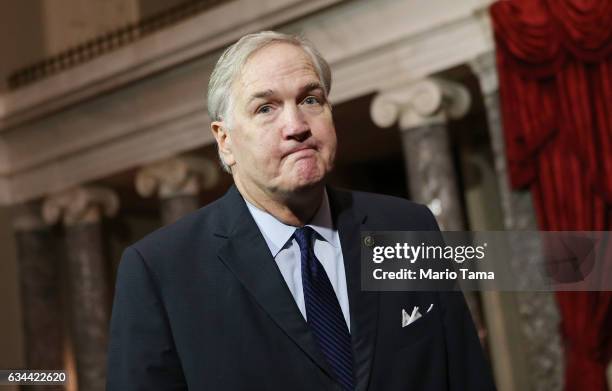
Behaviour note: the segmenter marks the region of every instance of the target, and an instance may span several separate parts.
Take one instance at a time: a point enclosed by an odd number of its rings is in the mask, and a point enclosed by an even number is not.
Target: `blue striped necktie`
[[[308,324],[319,346],[344,390],[354,390],[353,364],[351,338],[347,325],[337,298],[332,286],[323,266],[314,254],[313,245],[314,230],[308,227],[296,229],[294,236],[301,250],[301,266],[304,297]]]

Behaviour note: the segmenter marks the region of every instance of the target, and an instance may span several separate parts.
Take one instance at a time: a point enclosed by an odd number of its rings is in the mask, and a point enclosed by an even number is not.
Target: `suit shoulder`
[[[387,230],[439,230],[437,223],[433,215],[427,206],[399,197],[374,193],[355,191],[350,191],[350,196],[353,201],[353,207],[357,210],[367,214],[371,224],[378,225]]]
[[[404,198],[389,195],[358,191],[351,191],[352,194],[355,201],[355,205],[359,207],[388,208],[399,208],[403,210],[424,211],[427,207]]]
[[[146,255],[154,254],[157,255],[190,247],[195,243],[205,243],[212,235],[214,228],[219,226],[223,223],[223,219],[218,212],[220,199],[209,204],[180,218],[175,222],[159,228],[145,236],[131,245],[134,248],[140,252],[146,258],[150,258]]]

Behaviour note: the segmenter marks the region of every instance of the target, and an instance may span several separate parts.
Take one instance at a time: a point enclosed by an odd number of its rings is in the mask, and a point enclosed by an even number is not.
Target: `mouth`
[[[300,146],[289,151],[282,157],[285,158],[289,156],[294,156],[299,157],[303,155],[306,156],[311,154],[315,152],[316,148],[312,146]]]

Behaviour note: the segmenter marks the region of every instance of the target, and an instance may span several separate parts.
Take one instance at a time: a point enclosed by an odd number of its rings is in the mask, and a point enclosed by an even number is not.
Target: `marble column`
[[[101,221],[104,216],[112,216],[117,212],[119,204],[118,198],[114,192],[108,189],[92,187],[79,187],[48,197],[43,204],[43,217],[48,224],[62,222],[65,230],[65,249],[67,261],[71,321],[77,371],[78,389],[90,391],[101,391],[105,389],[106,362],[106,353],[108,337],[108,325],[110,313],[110,292],[107,275],[107,261],[102,240]]]
[[[563,359],[560,335],[558,329],[560,318],[553,294],[544,292],[522,292],[502,294],[491,292],[486,296],[492,316],[498,319],[507,318],[503,322],[508,333],[507,339],[521,338],[524,351],[516,351],[517,346],[510,346],[498,356],[502,359],[506,357],[514,357],[514,373],[507,373],[508,383],[512,385],[512,389],[551,390],[563,390]],[[487,119],[504,218],[504,229],[509,230],[538,230],[530,191],[512,191],[509,181],[500,112],[497,75],[494,52],[490,52],[475,59],[469,64],[472,70],[478,77],[487,113]],[[534,235],[528,240],[518,241],[510,245],[512,267],[519,272],[527,264],[540,261],[535,258],[541,253],[538,238]],[[503,341],[503,336],[498,336],[499,346],[510,343]],[[518,321],[518,335],[512,328]],[[521,273],[525,278],[529,278],[528,273]],[[507,313],[499,313],[501,307]]]
[[[136,175],[135,186],[138,193],[145,198],[155,195],[160,199],[162,221],[164,225],[170,224],[187,213],[197,210],[200,206],[199,201],[199,195],[200,191],[211,188],[217,183],[219,176],[219,171],[216,164],[207,159],[190,156],[181,156],[159,161],[142,168]]]
[[[57,243],[59,239],[42,219],[40,205],[37,201],[15,207],[13,213],[13,227],[17,244],[18,272],[21,291],[21,303],[25,344],[25,367],[33,369],[64,369],[64,350],[61,284],[60,273],[60,266]],[[32,390],[63,390],[62,386],[45,387],[41,386],[32,386]]]
[[[417,82],[379,93],[374,99],[371,105],[371,115],[375,124],[384,128],[398,124],[401,132],[411,198],[417,202],[426,204],[435,215],[442,230],[461,230],[465,229],[460,195],[458,189],[456,172],[452,160],[447,126],[448,118],[459,118],[467,112],[470,104],[470,97],[468,91],[460,85],[439,79],[428,78]]]
[[[453,163],[448,132],[448,121],[464,116],[470,107],[470,95],[466,88],[456,83],[434,78],[427,78],[416,82],[379,93],[373,100],[371,106],[371,117],[376,125],[385,128],[398,124],[401,133],[411,198],[415,201],[427,205],[435,216],[441,230],[449,231],[466,229],[458,186],[457,174]],[[481,343],[485,344],[486,331],[483,323],[477,294],[473,292],[464,292],[465,297],[478,330]]]

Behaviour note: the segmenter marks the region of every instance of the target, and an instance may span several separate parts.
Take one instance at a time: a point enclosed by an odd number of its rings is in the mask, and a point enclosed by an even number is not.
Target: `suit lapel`
[[[362,292],[361,287],[361,259],[360,246],[362,225],[368,217],[356,209],[352,203],[351,193],[332,189],[328,187],[328,193],[333,217],[340,237],[345,267],[349,300],[351,331],[351,336],[354,354],[356,385],[356,391],[366,391],[368,384],[373,360],[377,328],[379,297],[378,292]]]
[[[220,248],[218,253],[219,257],[280,328],[322,369],[333,378],[329,365],[320,351],[285,282],[256,224],[247,208],[245,202],[233,185],[224,198],[222,215],[227,218],[227,226],[220,229],[215,235],[227,238],[225,244]]]

